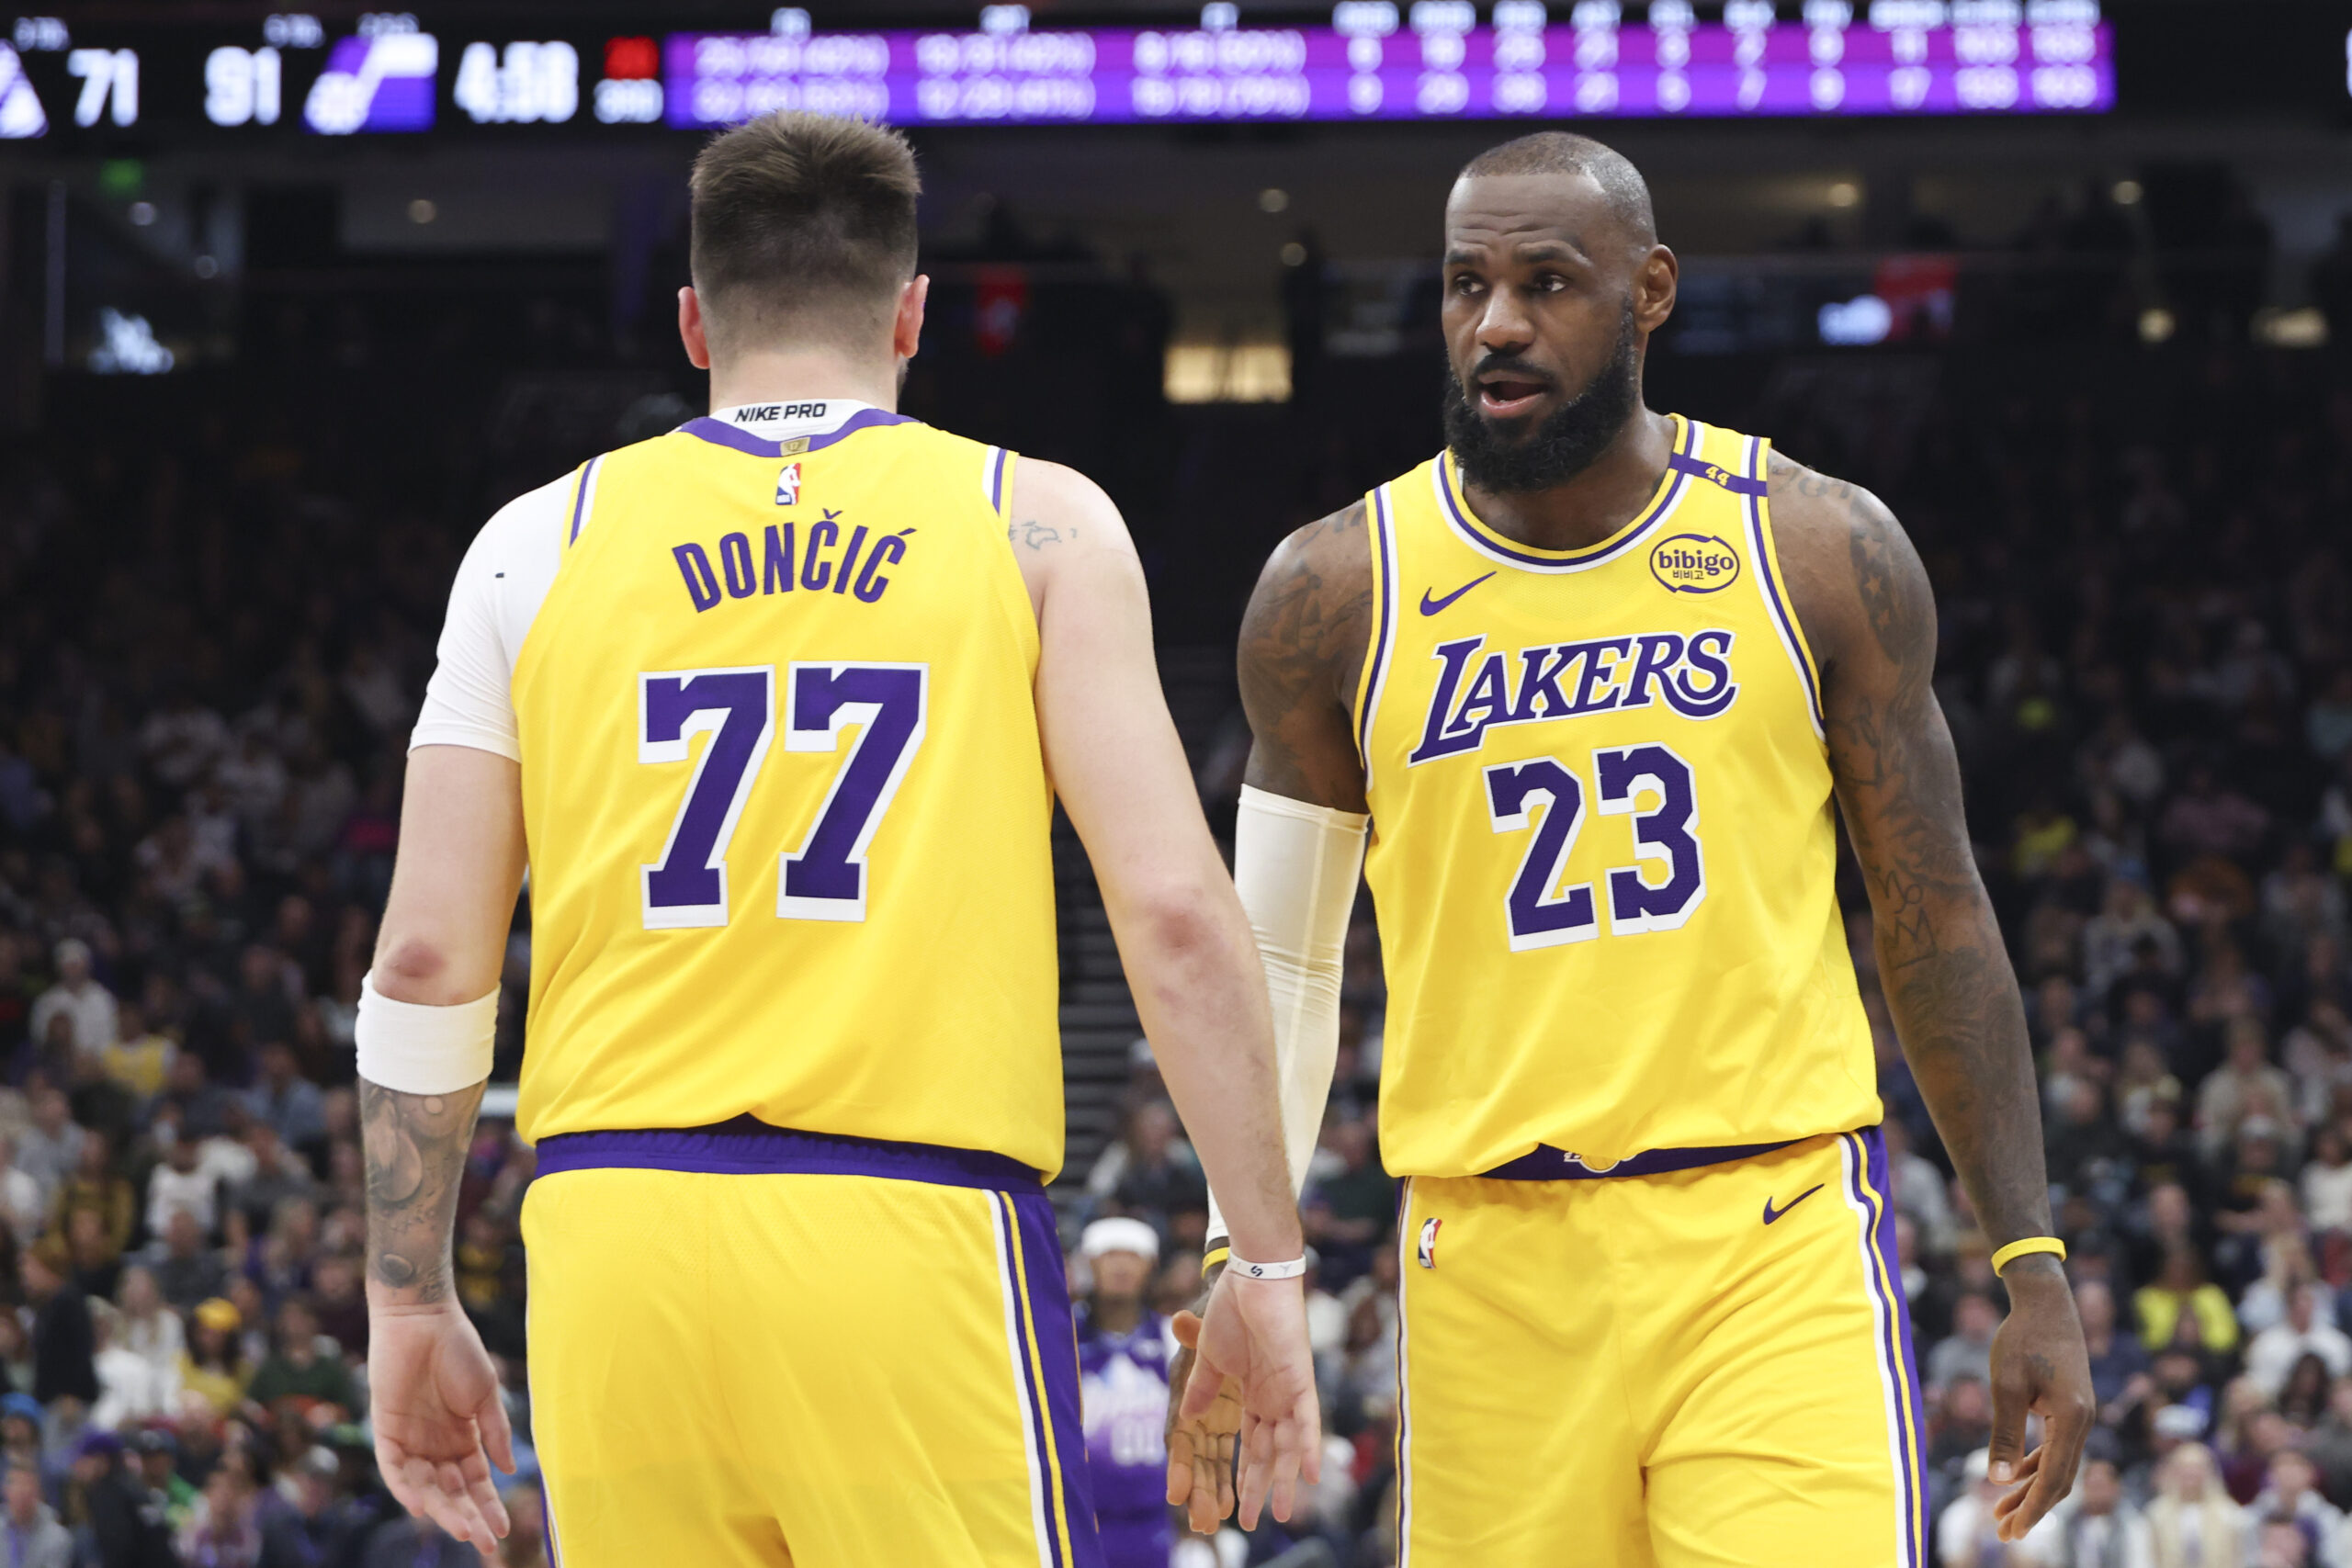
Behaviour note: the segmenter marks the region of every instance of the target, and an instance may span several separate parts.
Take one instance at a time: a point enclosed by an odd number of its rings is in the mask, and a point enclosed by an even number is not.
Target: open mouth
[[[1490,418],[1510,419],[1532,412],[1540,399],[1550,391],[1549,383],[1508,372],[1501,372],[1479,378],[1477,387],[1478,403],[1482,412]]]

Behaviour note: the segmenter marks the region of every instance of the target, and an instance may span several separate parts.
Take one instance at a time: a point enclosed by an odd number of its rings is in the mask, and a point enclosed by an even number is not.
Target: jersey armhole
[[[562,547],[568,552],[571,546],[577,543],[591,518],[594,505],[597,476],[605,456],[600,454],[582,466],[575,482]]]
[[[982,480],[983,491],[990,509],[1006,527],[1012,526],[1011,511],[1014,470],[1018,455],[1006,448],[991,446],[987,449],[984,457]]]
[[[1757,481],[1755,490],[1746,498],[1746,513],[1758,567],[1759,590],[1778,637],[1797,672],[1805,695],[1808,716],[1817,739],[1826,740],[1818,668],[1784,585],[1786,579],[1779,562],[1772,526],[1767,474],[1770,442],[1766,438],[1747,435],[1745,477]]]
[[[1393,517],[1388,484],[1370,491],[1365,500],[1369,525],[1366,530],[1373,576],[1373,623],[1354,700],[1354,733],[1367,791],[1372,786],[1374,769],[1370,740],[1385,677],[1395,629],[1395,552]]]

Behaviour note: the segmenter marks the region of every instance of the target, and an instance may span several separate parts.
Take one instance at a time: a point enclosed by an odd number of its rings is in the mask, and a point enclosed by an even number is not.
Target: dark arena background
[[[2275,0],[1352,0],[1332,6],[850,3],[781,11],[717,0],[450,0],[409,13],[113,0],[0,19],[0,1413],[10,1565],[52,1514],[79,1562],[368,1566],[472,1559],[390,1503],[369,1459],[352,1018],[391,868],[405,749],[458,558],[494,509],[603,449],[670,429],[706,407],[673,325],[685,267],[684,172],[710,129],[780,106],[887,118],[919,149],[930,322],[903,403],[918,418],[1096,476],[1129,518],[1149,573],[1164,677],[1215,826],[1229,834],[1246,746],[1231,649],[1248,588],[1277,539],[1437,449],[1439,212],[1455,169],[1483,148],[1537,126],[1584,130],[1639,164],[1682,268],[1680,303],[1647,361],[1650,404],[1749,431],[1885,497],[1925,556],[1941,611],[1938,686],[1965,766],[1971,829],[2029,1000],[2054,1199],[2096,1368],[2101,1417],[2077,1496],[2132,1568],[2352,1565],[2352,6]],[[1350,942],[1340,1080],[1306,1200],[1328,1454],[1323,1483],[1292,1525],[1178,1545],[1185,1565],[1393,1563],[1394,1194],[1372,1133],[1385,994],[1367,903]],[[2014,1548],[1993,1540],[1984,1484],[1988,1347],[2001,1291],[1877,998],[1866,898],[1849,867],[1844,899],[1881,1059],[1943,1564],[2075,1563],[2067,1515]],[[1057,838],[1070,1153],[1056,1191],[1068,1244],[1095,1216],[1140,1216],[1159,1235],[1159,1306],[1193,1296],[1204,1189],[1159,1083],[1082,852]],[[510,1127],[531,942],[526,908],[512,937],[497,1074],[459,1210],[462,1301],[503,1368],[523,1458],[503,1563],[548,1562],[532,1483],[520,1201],[533,1161]],[[1120,1385],[1101,1453],[1153,1464],[1158,1393]]]

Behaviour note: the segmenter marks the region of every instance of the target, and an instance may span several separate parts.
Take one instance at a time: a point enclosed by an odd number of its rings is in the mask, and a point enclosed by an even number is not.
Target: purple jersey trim
[[[567,543],[576,543],[591,506],[597,470],[602,461],[601,455],[585,465],[577,487]]]
[[[1702,479],[1736,494],[1759,496],[1766,493],[1767,487],[1764,480],[1734,473],[1676,450],[1669,456],[1668,468]]]
[[[1510,1180],[1571,1180],[1665,1174],[1750,1157],[1782,1148],[1798,1140],[1785,1140],[1754,1145],[1647,1150],[1599,1170],[1585,1166],[1573,1154],[1545,1146],[1479,1175],[1482,1179]]]
[[[629,1168],[735,1175],[852,1175],[1030,1194],[1044,1190],[1036,1170],[998,1153],[777,1128],[745,1114],[725,1123],[697,1128],[596,1131],[551,1135],[537,1145],[537,1174],[542,1177],[564,1171],[600,1168]]]
[[[705,415],[680,425],[677,432],[756,457],[782,457],[785,443],[761,437],[744,429]],[[793,455],[818,451],[864,429],[918,422],[908,416],[869,407],[855,413],[832,431],[806,437],[806,444]]]

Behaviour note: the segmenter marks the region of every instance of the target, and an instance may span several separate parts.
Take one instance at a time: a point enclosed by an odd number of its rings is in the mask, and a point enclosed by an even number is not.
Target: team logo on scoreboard
[[[1442,1220],[1431,1216],[1426,1221],[1419,1233],[1417,1247],[1417,1259],[1421,1268],[1433,1269],[1435,1265],[1435,1249]]]
[[[1742,568],[1740,557],[1731,545],[1717,536],[1679,533],[1659,542],[1650,553],[1649,565],[1654,576],[1671,592],[1708,593],[1723,590],[1738,580]]]
[[[775,502],[776,506],[796,506],[798,501],[801,482],[801,465],[797,461],[785,465],[777,477]]]

